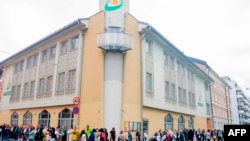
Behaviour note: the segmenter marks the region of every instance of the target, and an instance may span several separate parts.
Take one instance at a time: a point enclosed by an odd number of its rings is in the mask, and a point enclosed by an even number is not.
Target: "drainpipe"
[[[225,89],[226,99],[226,107],[227,113],[228,125],[229,123],[229,116],[228,109],[229,109],[228,105],[228,101],[227,97],[228,99],[227,93],[228,87],[227,85]]]
[[[213,82],[208,85],[210,85],[209,89],[210,87],[210,100],[211,104],[210,102],[211,106],[211,116],[212,124],[212,128],[211,131],[214,127],[214,121],[213,110],[213,106],[212,99],[211,86],[215,83]],[[210,76],[210,72],[211,68],[208,68],[208,76]]]
[[[144,82],[145,84],[144,75],[144,54],[143,41],[144,37],[145,39],[145,35],[144,33],[141,37],[141,45],[140,43],[141,47],[141,140],[143,141],[144,137],[144,129],[143,125],[144,121],[143,112],[143,107],[144,91]]]

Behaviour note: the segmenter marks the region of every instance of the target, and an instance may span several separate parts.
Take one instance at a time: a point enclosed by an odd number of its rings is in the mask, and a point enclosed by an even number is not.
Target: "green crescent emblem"
[[[106,10],[104,11],[113,11],[119,9],[123,4],[123,0],[121,0],[119,1],[121,2],[116,5],[111,5],[110,2],[112,0],[108,0],[105,5],[104,9]]]

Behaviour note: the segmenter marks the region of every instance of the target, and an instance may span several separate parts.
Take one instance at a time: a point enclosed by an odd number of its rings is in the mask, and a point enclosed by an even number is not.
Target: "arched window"
[[[32,113],[28,111],[23,115],[23,125],[27,125],[32,124]]]
[[[15,111],[11,116],[11,120],[10,123],[12,126],[17,125],[18,125],[18,115]]]
[[[194,122],[191,116],[190,119],[188,121],[188,128],[190,129],[194,129]]]
[[[178,119],[178,130],[181,131],[185,128],[185,121],[183,117],[184,116],[180,116]]]
[[[166,115],[164,120],[165,126],[165,131],[166,129],[170,130],[171,129],[172,131],[173,127],[173,117],[169,114],[167,116]]]
[[[43,127],[50,127],[50,114],[47,110],[43,110],[39,115],[39,120],[38,121],[39,125],[43,125]]]
[[[58,123],[58,127],[59,125],[62,126],[63,126],[67,128],[71,127],[71,125],[73,125],[74,114],[69,110],[68,109],[64,109],[63,111],[59,113]]]

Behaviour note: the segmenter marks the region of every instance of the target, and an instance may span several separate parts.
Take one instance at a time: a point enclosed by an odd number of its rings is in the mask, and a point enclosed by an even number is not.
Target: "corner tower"
[[[104,105],[103,110],[104,108],[104,125],[107,129],[111,129],[112,127],[116,127],[117,131],[120,131],[122,126],[122,115],[123,107],[122,109],[123,101],[123,87],[124,65],[124,55],[127,51],[132,49],[132,45],[133,37],[130,35],[125,33],[125,15],[129,10],[129,0],[100,0],[99,10],[104,12],[104,32],[98,34],[97,41],[97,46],[104,51],[104,97],[103,101]]]

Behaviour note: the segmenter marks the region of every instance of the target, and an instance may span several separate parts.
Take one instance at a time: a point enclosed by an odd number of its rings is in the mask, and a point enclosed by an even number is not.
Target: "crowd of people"
[[[153,136],[148,140],[153,141],[224,141],[224,137],[223,134],[224,134],[223,130],[209,130],[211,129],[206,130],[202,129],[204,130],[198,129],[199,130],[191,129],[185,129],[179,132],[176,130],[168,130],[162,131],[160,128],[160,130],[155,132],[154,136]]]
[[[77,126],[73,127],[74,126],[67,128],[63,126],[53,127],[43,127],[43,124],[36,127],[32,126],[34,125],[11,126],[7,124],[2,124],[4,125],[0,125],[0,136],[2,137],[2,141],[8,141],[11,139],[19,141],[223,141],[224,139],[222,130],[206,130],[197,129],[199,130],[189,129],[185,129],[179,133],[177,130],[165,130],[163,131],[160,129],[151,136],[149,136],[147,130],[144,130],[142,133],[139,128],[133,135],[129,129],[125,131],[121,130],[117,134],[114,126],[109,132],[106,128],[91,128],[88,124],[85,129],[80,130]]]

